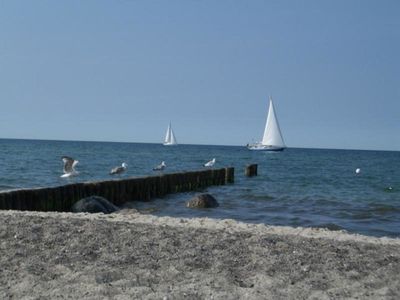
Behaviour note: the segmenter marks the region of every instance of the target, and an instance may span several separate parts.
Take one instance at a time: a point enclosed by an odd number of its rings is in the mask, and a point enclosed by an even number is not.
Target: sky
[[[276,112],[287,147],[393,150],[400,151],[400,1],[339,0],[335,1],[266,1],[198,0],[176,1],[104,0],[34,1],[0,0],[0,138],[18,138],[162,143],[170,121],[180,144],[244,145],[261,139],[265,125],[269,95],[273,96]]]

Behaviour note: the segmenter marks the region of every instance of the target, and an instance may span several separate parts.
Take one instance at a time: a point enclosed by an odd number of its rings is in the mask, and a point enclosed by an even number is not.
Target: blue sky
[[[285,141],[289,147],[303,147],[400,150],[400,1],[201,1],[43,1],[2,0],[0,6],[0,138],[18,138],[150,142],[161,142],[170,120],[180,143],[242,145],[261,138],[264,129],[269,93],[273,96],[276,110]]]

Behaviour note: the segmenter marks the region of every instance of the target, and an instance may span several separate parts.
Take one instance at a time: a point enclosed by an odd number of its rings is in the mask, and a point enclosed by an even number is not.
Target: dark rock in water
[[[73,205],[71,209],[72,212],[82,212],[97,213],[101,213],[108,214],[119,210],[119,208],[105,198],[98,196],[89,196],[91,197],[84,198],[80,200]]]
[[[198,195],[197,195],[191,199],[186,203],[186,206],[190,208],[212,208],[217,207],[220,205],[219,204],[215,198],[212,195],[208,194],[200,194]]]

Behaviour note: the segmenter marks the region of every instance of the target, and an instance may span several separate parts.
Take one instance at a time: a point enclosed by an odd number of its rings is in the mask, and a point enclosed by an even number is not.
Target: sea
[[[56,186],[76,182],[110,179],[109,170],[123,162],[128,163],[128,169],[120,178],[157,174],[151,169],[162,161],[166,162],[164,173],[204,169],[203,164],[216,157],[215,168],[231,166],[235,167],[235,184],[209,187],[200,192],[210,192],[220,204],[219,208],[209,209],[190,209],[185,207],[185,202],[199,191],[169,195],[146,202],[133,202],[129,204],[142,212],[159,216],[186,217],[206,217],[218,219],[232,219],[245,222],[298,227],[315,227],[340,230],[372,236],[400,237],[400,151],[373,151],[289,148],[282,152],[249,151],[243,146],[182,145],[166,147],[160,144],[68,141],[24,140],[0,139],[0,191],[23,188]],[[71,179],[59,178],[63,173],[63,164],[61,158],[64,154],[80,161],[76,168],[80,175]],[[258,163],[258,176],[248,178],[244,175],[245,165]],[[360,174],[355,173],[356,168],[360,168]]]

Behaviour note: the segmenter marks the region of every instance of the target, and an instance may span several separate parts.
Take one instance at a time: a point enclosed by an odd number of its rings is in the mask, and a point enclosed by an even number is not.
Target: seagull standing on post
[[[111,170],[109,174],[111,175],[120,174],[121,174],[126,171],[128,165],[124,162],[123,162],[121,166],[116,167]]]
[[[164,161],[162,161],[161,164],[153,168],[153,171],[161,171],[165,169],[166,165]]]
[[[63,168],[64,174],[59,177],[64,178],[68,178],[73,176],[77,176],[79,173],[79,172],[75,170],[75,166],[79,163],[79,161],[67,156],[63,156],[62,159],[64,166]]]
[[[214,157],[212,160],[207,162],[207,163],[204,164],[204,167],[210,167],[214,166],[214,165],[216,161],[216,160]]]

